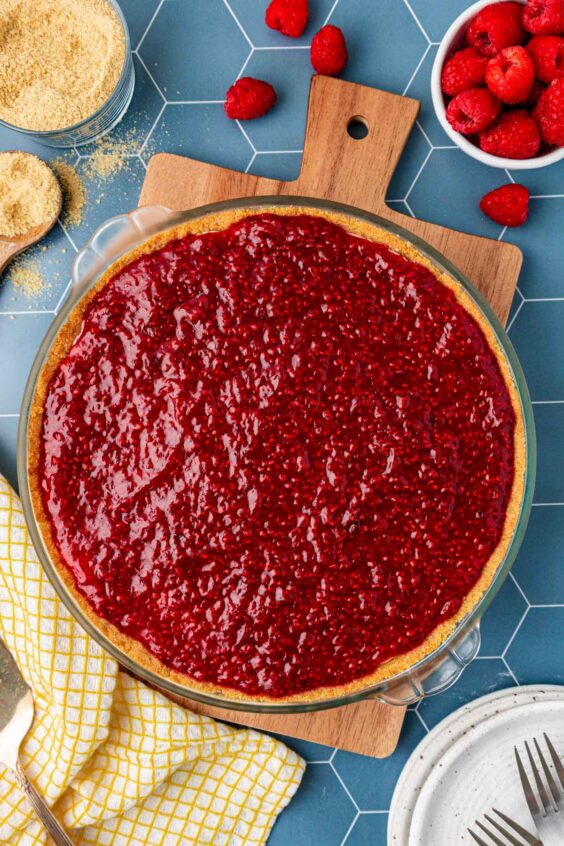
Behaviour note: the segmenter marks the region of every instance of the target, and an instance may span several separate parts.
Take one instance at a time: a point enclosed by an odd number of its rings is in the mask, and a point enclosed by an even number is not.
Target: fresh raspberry
[[[443,92],[449,96],[454,96],[464,91],[484,84],[486,67],[488,63],[488,59],[480,54],[475,48],[470,47],[457,52],[447,61],[442,70],[441,85]]]
[[[234,83],[227,92],[224,106],[227,116],[231,119],[245,120],[258,118],[267,113],[274,105],[277,99],[275,90],[269,83],[249,77],[243,77]]]
[[[522,21],[522,15],[523,7],[519,2],[497,2],[482,9],[471,22],[466,34],[467,43],[475,48],[485,56],[492,57],[506,47],[518,45],[524,42],[526,34]]]
[[[510,183],[502,186],[486,194],[480,202],[480,209],[493,221],[504,226],[515,227],[524,224],[528,217],[529,197],[529,190],[523,185]]]
[[[311,45],[311,63],[317,73],[331,76],[335,76],[342,72],[348,59],[348,55],[344,36],[340,28],[332,25],[326,25],[313,37]]]
[[[517,46],[503,49],[498,55],[489,60],[486,72],[486,83],[489,89],[498,99],[507,104],[513,104],[523,102],[531,92],[535,74],[533,61],[523,46]]]
[[[555,79],[564,77],[564,38],[556,35],[543,35],[533,37],[526,48],[533,61],[537,78],[542,81],[548,83]]]
[[[474,88],[456,95],[449,104],[446,111],[447,120],[455,130],[465,135],[477,133],[483,130],[495,121],[501,110],[501,104],[490,92],[487,88]]]
[[[534,115],[538,123],[542,138],[547,144],[557,146],[564,146],[564,77],[553,81],[542,94],[534,111]]]
[[[564,0],[527,0],[527,4],[523,12],[523,24],[528,31],[536,35],[541,35],[558,34],[564,32]]]
[[[479,140],[479,146],[483,151],[496,156],[517,159],[525,159],[534,157],[540,148],[540,135],[535,119],[524,109],[504,113],[496,124],[480,133]]]
[[[308,20],[308,0],[272,0],[266,11],[265,18],[266,25],[270,28],[278,31],[282,34],[289,37],[296,38],[300,37],[305,30]]]

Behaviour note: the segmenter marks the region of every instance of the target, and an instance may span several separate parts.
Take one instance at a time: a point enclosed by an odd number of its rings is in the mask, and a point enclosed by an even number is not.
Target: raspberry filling
[[[183,237],[129,263],[94,296],[85,313],[80,334],[55,368],[45,400],[40,459],[42,496],[60,556],[91,608],[170,667],[202,682],[225,686],[247,694],[285,697],[328,685],[340,685],[373,673],[382,663],[421,644],[438,625],[455,615],[500,541],[513,482],[515,414],[505,379],[479,325],[427,268],[313,215],[281,216],[261,212],[220,231]]]

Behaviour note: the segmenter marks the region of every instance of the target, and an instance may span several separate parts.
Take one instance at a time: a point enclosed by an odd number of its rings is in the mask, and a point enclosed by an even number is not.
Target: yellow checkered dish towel
[[[265,843],[277,814],[287,805],[299,785],[305,767],[301,759],[280,742],[251,730],[238,730],[182,709],[119,670],[117,663],[75,622],[52,588],[29,541],[20,502],[8,484],[0,476],[0,633],[34,692],[36,712],[35,722],[21,750],[24,769],[78,844],[185,846],[243,846]],[[47,837],[8,771],[0,781],[0,843],[28,846],[46,843]]]

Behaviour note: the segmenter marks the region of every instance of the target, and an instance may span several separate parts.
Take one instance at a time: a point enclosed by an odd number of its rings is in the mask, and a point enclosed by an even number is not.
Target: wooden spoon
[[[57,179],[59,198],[56,212],[48,222],[39,226],[35,227],[21,235],[8,237],[0,235],[0,276],[7,266],[16,256],[29,247],[42,239],[52,228],[56,222],[61,212],[63,199],[62,191],[59,183]],[[2,151],[2,154],[17,152],[12,150],[8,151]],[[27,152],[25,155],[32,155]]]

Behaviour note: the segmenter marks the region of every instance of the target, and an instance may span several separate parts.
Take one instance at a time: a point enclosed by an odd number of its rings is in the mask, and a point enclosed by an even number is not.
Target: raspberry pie
[[[83,609],[113,642],[147,668],[200,690],[256,701],[323,698],[355,690],[406,669],[438,647],[484,594],[506,553],[520,512],[525,472],[524,422],[513,374],[488,322],[462,287],[401,238],[360,219],[310,208],[279,207],[222,212],[202,217],[153,238],[115,263],[71,312],[56,337],[38,383],[30,422],[30,472],[34,509],[54,564]]]

